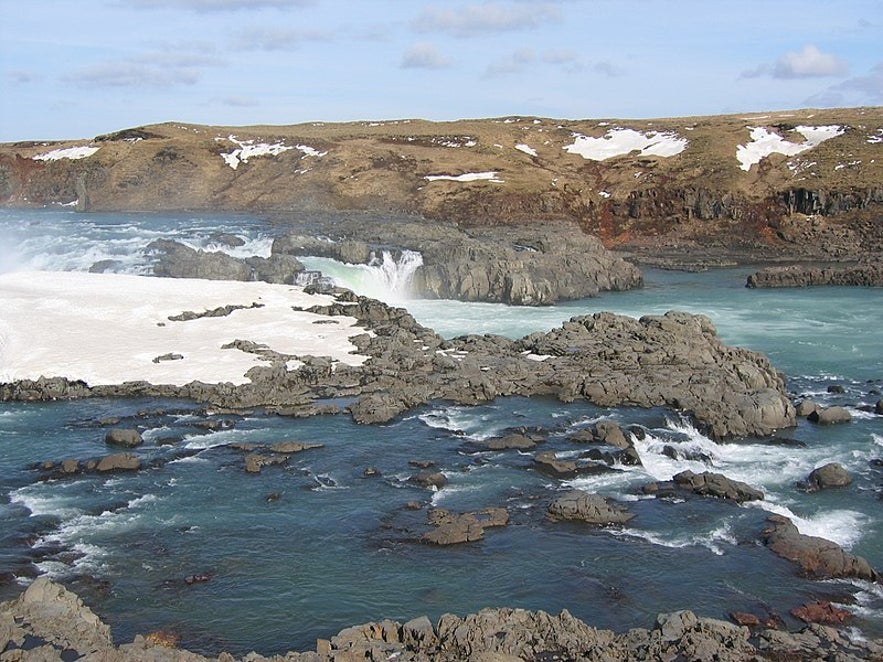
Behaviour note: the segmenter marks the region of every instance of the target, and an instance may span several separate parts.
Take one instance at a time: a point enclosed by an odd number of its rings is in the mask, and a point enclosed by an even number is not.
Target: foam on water
[[[641,530],[631,527],[620,529],[609,529],[613,535],[621,537],[632,537],[644,540],[652,544],[671,548],[704,547],[720,557],[726,553],[726,548],[737,545],[738,541],[734,535],[728,522],[725,521],[709,530],[691,533],[679,533],[671,531],[662,532]]]
[[[843,509],[824,511],[804,517],[797,514],[785,503],[767,499],[762,501],[745,502],[742,506],[757,508],[789,518],[802,534],[822,538],[832,541],[849,550],[863,538],[868,521],[868,516],[861,512]]]

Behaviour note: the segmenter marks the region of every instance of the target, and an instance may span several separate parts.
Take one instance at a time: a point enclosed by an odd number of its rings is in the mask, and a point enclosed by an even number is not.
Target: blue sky
[[[303,122],[409,118],[444,119],[532,115],[565,119],[666,117],[819,107],[883,105],[883,0],[547,0],[49,0],[0,0],[0,140],[84,138],[128,127],[171,120],[215,125],[288,124]]]

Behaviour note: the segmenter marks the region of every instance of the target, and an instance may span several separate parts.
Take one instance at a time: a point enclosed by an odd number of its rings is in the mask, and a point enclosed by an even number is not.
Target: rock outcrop
[[[768,518],[769,526],[762,532],[762,539],[765,545],[778,555],[798,564],[804,573],[813,579],[855,578],[880,583],[881,577],[864,558],[850,554],[833,542],[822,538],[801,534],[797,528],[788,518],[778,515],[773,515]]]
[[[350,338],[361,354],[371,357],[362,366],[346,366],[320,358],[300,357],[303,366],[291,369],[285,356],[267,356],[270,365],[252,367],[246,375],[251,381],[242,385],[193,383],[182,386],[154,385],[143,382],[91,387],[79,381],[51,378],[0,384],[0,400],[68,399],[82,397],[182,397],[229,408],[270,407],[307,407],[319,399],[348,398],[350,415],[361,423],[387,422],[411,408],[438,399],[470,405],[509,395],[554,396],[566,403],[581,398],[602,406],[669,407],[690,416],[707,433],[717,438],[747,435],[766,435],[795,423],[794,409],[786,393],[783,378],[762,355],[745,349],[728,347],[719,340],[712,322],[704,316],[672,312],[635,319],[607,313],[579,316],[546,333],[535,333],[518,340],[489,335],[473,335],[447,340],[419,325],[407,311],[343,291],[336,303],[310,308],[312,313],[353,316],[368,332]]]
[[[615,524],[623,524],[636,517],[626,507],[598,494],[589,493],[579,490],[573,490],[552,501],[548,510],[550,518],[557,520],[579,521],[598,526],[605,526]]]
[[[810,265],[773,266],[765,268],[748,276],[746,286],[750,288],[769,288],[827,286],[852,286],[883,287],[883,262],[840,265],[825,267]]]
[[[541,611],[499,608],[462,616],[444,614],[435,624],[423,615],[404,623],[386,620],[346,628],[328,639],[318,639],[315,651],[286,653],[287,662],[342,662],[348,660],[396,660],[402,662],[450,662],[456,660],[511,662],[518,660],[604,660],[615,662],[638,660],[717,660],[721,662],[751,662],[762,659],[799,659],[805,661],[879,659],[883,656],[883,641],[854,638],[826,626],[812,625],[797,633],[771,629],[757,630],[710,618],[700,618],[688,610],[659,615],[651,629],[636,628],[624,633],[593,628],[564,610],[558,616]],[[24,662],[60,662],[76,659],[104,660],[108,662],[236,662],[236,658],[224,651],[212,659],[176,647],[176,638],[160,632],[137,635],[131,643],[114,646],[109,628],[74,594],[41,577],[17,599],[0,605],[0,654],[6,659]],[[251,652],[241,659],[256,662],[284,659],[281,655],[270,658]]]

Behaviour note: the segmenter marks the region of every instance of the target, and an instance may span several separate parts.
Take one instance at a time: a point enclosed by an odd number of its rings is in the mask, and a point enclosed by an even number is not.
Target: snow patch
[[[878,144],[883,143],[883,128],[878,128],[876,134],[869,135],[865,141],[869,144]]]
[[[239,147],[230,152],[221,154],[222,158],[227,165],[233,169],[237,169],[240,163],[247,163],[249,159],[261,156],[274,156],[295,148],[306,156],[321,157],[327,154],[307,145],[300,144],[292,146],[285,145],[283,141],[275,143],[258,143],[253,139],[241,141],[231,134],[226,139]],[[224,138],[215,138],[219,141]]]
[[[89,157],[96,153],[101,148],[89,146],[74,147],[58,149],[39,155],[32,157],[32,160],[43,161],[54,161],[64,159],[77,160]]]
[[[677,155],[686,149],[689,141],[673,132],[649,131],[645,133],[631,129],[621,128],[614,128],[607,131],[604,137],[598,138],[586,136],[578,133],[573,134],[574,142],[564,147],[565,151],[579,155],[588,160],[602,161],[607,159],[637,151],[643,156],[651,156],[669,157]]]
[[[434,181],[443,180],[461,182],[470,182],[484,180],[497,183],[503,183],[503,180],[497,178],[498,171],[486,171],[488,172],[466,173],[459,175],[447,175],[443,174],[437,175],[428,175],[423,178],[429,181]]]
[[[538,156],[536,150],[525,144],[516,144],[515,149],[534,157]]]
[[[75,272],[17,272],[0,275],[0,309],[4,310],[0,332],[0,382],[49,377],[80,379],[93,386],[145,380],[153,384],[183,385],[193,381],[241,384],[248,382],[247,372],[255,366],[266,365],[265,358],[230,344],[239,339],[290,357],[323,356],[351,365],[361,365],[367,358],[358,354],[349,338],[363,332],[354,318],[343,316],[329,317],[302,311],[312,305],[331,303],[331,297],[306,294],[301,287],[253,282],[214,281]],[[206,311],[225,306],[235,307],[228,315],[180,321],[171,319],[187,311]],[[335,323],[317,326],[317,321],[334,319]]]
[[[791,142],[763,127],[748,127],[751,131],[751,142],[744,145],[737,145],[736,156],[742,170],[749,171],[752,165],[758,164],[761,159],[774,153],[779,153],[789,156],[796,155],[813,148],[825,141],[843,134],[845,129],[837,124],[827,126],[798,126],[793,130],[804,137],[804,141],[800,143]]]

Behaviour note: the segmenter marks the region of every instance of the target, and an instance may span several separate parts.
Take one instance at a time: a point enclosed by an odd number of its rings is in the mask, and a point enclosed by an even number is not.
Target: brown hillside
[[[81,210],[216,210],[291,213],[313,209],[385,211],[412,214],[467,225],[570,219],[609,244],[634,247],[690,244],[740,246],[774,245],[800,240],[812,223],[800,220],[811,215],[827,226],[846,223],[854,234],[877,236],[883,195],[883,107],[643,120],[559,120],[525,117],[437,122],[410,120],[281,126],[218,127],[168,123],[119,131],[89,140],[0,144],[0,202],[7,205],[74,205]],[[811,145],[799,127],[836,127],[828,138],[797,155],[770,153],[743,170],[737,157],[738,146],[758,147],[751,130],[764,129],[762,142],[785,141],[788,148]],[[607,151],[635,139],[637,148],[599,161],[573,152],[589,138],[604,138]],[[88,157],[77,151],[57,151],[93,147]],[[875,238],[865,247],[879,247]]]

